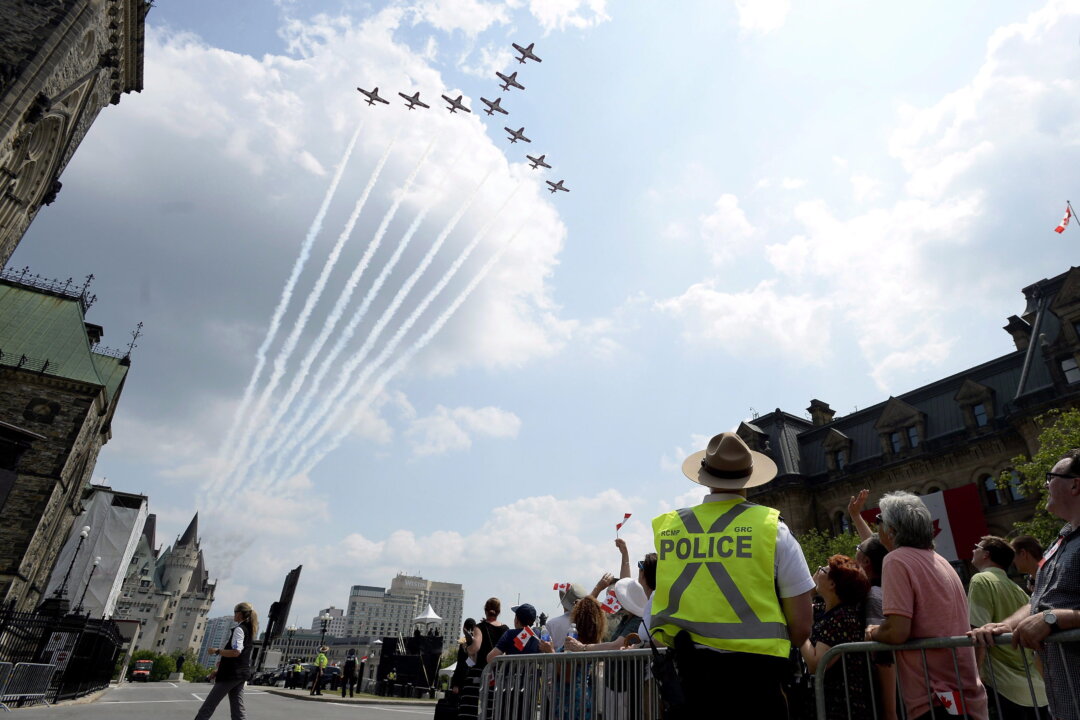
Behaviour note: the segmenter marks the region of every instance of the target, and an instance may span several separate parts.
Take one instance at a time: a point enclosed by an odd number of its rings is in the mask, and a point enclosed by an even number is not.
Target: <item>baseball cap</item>
[[[515,617],[520,620],[523,626],[530,626],[535,622],[537,615],[536,609],[530,604],[526,603],[510,608],[515,613]]]

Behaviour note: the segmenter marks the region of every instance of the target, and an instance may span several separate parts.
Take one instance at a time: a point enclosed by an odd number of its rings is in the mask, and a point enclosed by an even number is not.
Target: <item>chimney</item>
[[[1020,351],[1026,350],[1030,342],[1031,332],[1031,325],[1015,315],[1008,317],[1008,323],[1004,328],[1012,337],[1017,350]]]
[[[835,413],[828,404],[816,399],[812,399],[807,410],[811,415],[814,426],[820,426],[828,424],[833,420]]]

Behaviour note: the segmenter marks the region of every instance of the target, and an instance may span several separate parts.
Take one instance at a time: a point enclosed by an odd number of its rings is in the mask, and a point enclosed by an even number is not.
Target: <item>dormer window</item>
[[[971,408],[975,419],[976,427],[985,427],[988,423],[988,417],[985,403],[978,403]]]
[[[901,436],[899,432],[892,432],[889,436],[891,447],[894,454],[898,453],[903,449]]]
[[[1075,358],[1073,357],[1069,357],[1062,360],[1060,364],[1062,370],[1065,376],[1066,381],[1070,384],[1075,384],[1080,382],[1080,369]]]
[[[844,470],[848,463],[847,454],[846,450],[841,449],[841,450],[836,451],[835,456],[836,466],[838,470]]]
[[[912,425],[907,428],[907,433],[908,443],[909,447],[914,448],[918,446],[919,442],[919,436],[918,429]]]

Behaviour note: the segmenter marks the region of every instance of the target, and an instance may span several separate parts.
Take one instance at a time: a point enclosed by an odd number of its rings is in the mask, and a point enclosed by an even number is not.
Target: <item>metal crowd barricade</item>
[[[658,689],[648,670],[651,658],[649,649],[588,652],[543,653],[524,655],[502,655],[487,665],[480,679],[479,719],[484,720],[591,720],[601,717],[605,720],[653,720],[660,717],[660,699]]]
[[[13,668],[13,664],[9,662],[0,662],[0,696],[1,698],[4,694],[6,686]]]
[[[32,704],[38,702],[49,704],[45,698],[48,692],[56,666],[51,664],[25,663],[17,663],[12,670],[0,694],[0,706],[6,711],[11,711],[7,704],[15,702],[22,703],[28,701]]]
[[[817,720],[845,720],[828,716],[825,686],[825,673],[841,671],[845,695],[846,720],[866,720],[861,711],[853,712],[849,692],[849,679],[847,658],[853,655],[865,655],[870,704],[874,720],[878,720],[880,693],[893,690],[876,684],[874,653],[890,654],[895,668],[897,652],[918,652],[921,656],[923,674],[928,703],[934,706],[935,692],[932,688],[927,662],[927,651],[950,650],[960,705],[966,704],[964,697],[965,687],[962,681],[957,649],[973,647],[973,641],[968,635],[910,641],[901,645],[891,645],[875,642],[844,643],[833,647],[821,658],[815,674],[815,699]],[[1046,653],[1058,653],[1067,670],[1065,680],[1073,717],[1080,718],[1080,661],[1067,659],[1065,647],[1080,648],[1080,628],[1053,634],[1046,639]],[[1020,654],[1024,667],[1031,704],[1022,707],[1032,710],[1036,720],[1053,720],[1047,706],[1039,706],[1033,678],[1041,677],[1041,669],[1028,659],[1033,655],[1028,651]],[[988,653],[982,662],[982,676],[985,682],[991,717],[1003,718],[1002,697],[996,690],[995,663]],[[903,686],[896,672],[896,706],[899,719],[906,720],[907,713],[903,700]],[[995,645],[1010,646],[1013,637],[1009,634],[995,636]],[[833,660],[837,661],[833,668],[829,667]]]

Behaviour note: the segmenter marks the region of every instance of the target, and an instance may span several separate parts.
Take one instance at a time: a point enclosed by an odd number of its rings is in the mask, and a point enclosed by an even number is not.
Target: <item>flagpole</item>
[[[1075,210],[1071,207],[1071,202],[1067,200],[1067,206],[1069,210],[1072,217],[1075,218],[1076,216]]]

